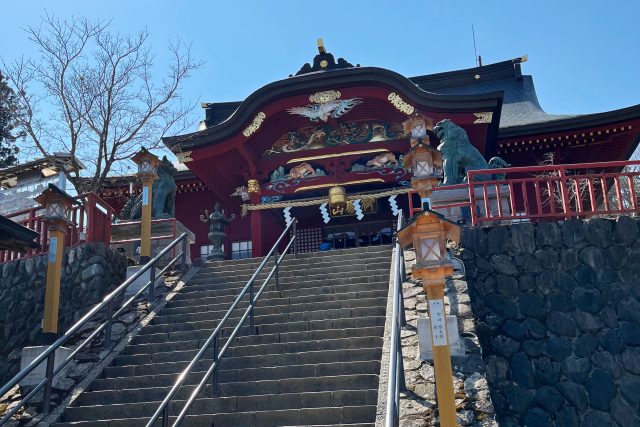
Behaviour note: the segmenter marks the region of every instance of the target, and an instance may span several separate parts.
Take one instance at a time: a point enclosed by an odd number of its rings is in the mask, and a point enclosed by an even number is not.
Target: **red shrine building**
[[[532,76],[521,73],[525,57],[467,69],[407,78],[388,69],[354,65],[341,58],[337,60],[320,45],[318,54],[293,75],[260,88],[243,101],[203,104],[205,118],[196,132],[163,139],[182,164],[177,174],[176,218],[196,234],[196,244],[192,246],[192,258],[206,257],[209,249],[208,228],[199,218],[205,209],[211,210],[215,202],[221,203],[227,216],[236,215],[228,227],[224,250],[230,258],[260,256],[268,251],[285,226],[285,213],[298,219],[299,251],[312,251],[391,243],[394,215],[389,198],[393,195],[399,208],[407,209],[412,173],[402,164],[402,155],[410,151],[409,136],[403,131],[402,122],[416,112],[435,121],[449,119],[466,131],[470,141],[486,159],[499,156],[513,166],[536,166],[552,153],[555,162],[565,164],[629,160],[640,140],[640,105],[602,113],[575,115],[548,114],[540,107]],[[337,186],[343,187],[352,200],[365,195],[357,209],[351,201],[344,209],[333,209],[326,205],[329,190]],[[102,195],[118,211],[128,196],[128,187],[115,181]]]

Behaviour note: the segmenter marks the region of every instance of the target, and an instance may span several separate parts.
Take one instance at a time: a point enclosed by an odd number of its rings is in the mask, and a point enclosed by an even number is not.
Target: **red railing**
[[[113,209],[97,195],[93,193],[87,193],[74,197],[81,203],[72,208],[71,220],[68,227],[65,240],[65,247],[72,247],[82,242],[104,242],[108,244],[111,238],[111,223],[113,216]],[[4,262],[40,255],[48,251],[48,233],[44,218],[44,207],[34,207],[9,214],[5,216],[15,222],[39,233],[35,241],[40,245],[40,249],[32,249],[25,253],[14,251],[0,250],[0,262]]]
[[[444,205],[435,205],[431,208],[435,210],[451,207],[468,207],[472,224],[477,225],[490,222],[508,222],[535,221],[543,219],[557,220],[598,216],[636,213],[640,211],[640,202],[637,195],[640,190],[640,161],[622,161],[616,162],[520,167],[469,171],[467,175],[467,183],[454,186],[439,187],[434,191],[440,191],[464,188],[468,189],[468,201]],[[478,181],[478,175],[505,174],[507,179]],[[411,193],[409,200],[412,215],[421,209],[413,206]]]

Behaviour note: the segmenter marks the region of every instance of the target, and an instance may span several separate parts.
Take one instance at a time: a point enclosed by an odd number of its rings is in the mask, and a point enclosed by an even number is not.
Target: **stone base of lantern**
[[[444,216],[449,220],[453,222],[471,224],[471,211],[469,207],[460,207],[438,208],[438,205],[445,205],[468,202],[469,200],[469,192],[467,188],[457,189],[445,189],[447,188],[433,192],[431,198],[432,210]],[[498,201],[496,195],[496,187],[487,187],[487,194],[489,201],[489,216],[498,216]],[[500,185],[500,204],[504,215],[510,215],[509,188],[505,185]],[[479,187],[475,189],[475,199],[477,211],[480,216],[486,217],[485,206],[483,196],[482,188]],[[494,223],[482,223],[486,225],[501,223],[498,221]]]
[[[172,220],[157,222],[152,221],[151,232],[151,258],[154,257],[176,238],[183,233],[187,233],[188,246],[187,247],[187,263],[191,264],[190,252],[189,249],[190,245],[195,243],[195,234],[180,222]],[[140,221],[128,221],[111,225],[111,248],[123,250],[123,254],[135,260],[139,260],[140,234]],[[181,250],[181,246],[179,243],[175,248],[162,257],[158,265],[159,267],[163,267],[175,257]]]

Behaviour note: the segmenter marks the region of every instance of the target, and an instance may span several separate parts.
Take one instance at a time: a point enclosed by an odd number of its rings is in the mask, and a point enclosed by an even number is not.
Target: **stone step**
[[[375,404],[377,397],[377,389],[363,390],[329,391],[316,392],[273,394],[228,397],[222,396],[217,398],[207,397],[200,397],[194,403],[191,409],[191,413],[221,413],[258,411],[265,408],[272,410],[324,407],[332,407],[366,405]],[[142,403],[131,403],[70,407],[65,412],[63,421],[69,422],[78,421],[105,420],[120,418],[132,418],[145,417],[150,418],[159,406],[161,401],[150,401]],[[169,414],[177,414],[184,405],[185,400],[171,402]]]
[[[333,269],[329,272],[325,269],[319,269],[308,272],[303,275],[284,276],[280,276],[279,285],[284,289],[288,289],[295,288],[300,283],[319,280],[330,281],[334,279],[344,279],[373,278],[380,280],[380,277],[388,276],[389,272],[390,264],[388,265],[377,264],[375,269],[364,270],[356,269],[356,272],[346,272],[334,271]],[[248,278],[239,280],[226,278],[220,279],[214,278],[200,277],[196,274],[183,289],[185,294],[198,290],[204,286],[204,289],[209,289],[213,287],[226,289],[229,288],[237,288],[238,290],[244,287],[248,281]],[[262,284],[264,280],[256,280],[255,285]],[[275,283],[275,275],[272,279],[272,283]]]
[[[300,271],[306,268],[341,268],[351,265],[363,265],[368,266],[375,265],[379,263],[390,262],[391,256],[391,251],[386,251],[374,256],[369,256],[365,257],[354,255],[349,259],[335,258],[337,259],[322,258],[305,262],[294,261],[286,258],[280,263],[280,270],[285,271]],[[246,266],[234,266],[210,268],[205,266],[199,269],[197,276],[207,275],[222,277],[251,276],[258,267]],[[268,271],[274,266],[274,262],[270,261],[263,268],[262,272]]]
[[[255,317],[270,315],[278,315],[309,312],[315,310],[334,310],[356,308],[386,307],[386,298],[365,298],[363,299],[354,299],[324,302],[320,303],[314,302],[310,302],[295,304],[272,305],[270,300],[260,300],[253,309]],[[223,318],[229,309],[225,307],[221,310],[174,314],[161,314],[155,317],[151,323],[155,325],[164,324],[195,322],[209,320],[218,320]],[[229,320],[240,318],[249,307],[249,302],[245,301],[241,307],[237,307]]]
[[[364,374],[378,375],[380,371],[380,361],[376,360],[358,361],[323,363],[316,364],[252,368],[230,369],[219,371],[219,379],[220,383],[248,381],[275,380],[293,378],[305,378],[325,376]],[[91,391],[117,390],[124,389],[161,387],[172,386],[176,380],[176,374],[158,374],[152,375],[105,378],[98,379],[93,381],[90,388]],[[192,372],[185,382],[186,385],[197,384],[206,370]]]
[[[218,395],[214,398],[210,380],[197,398],[182,426],[351,426],[372,426],[375,420],[391,259],[391,246],[384,246],[302,254],[295,258],[288,254],[280,266],[278,290],[273,279],[256,305],[254,329],[250,332],[247,319],[220,362]],[[58,426],[144,426],[176,380],[211,334],[263,259],[208,262],[166,305],[124,350],[78,398],[72,407],[66,409]],[[213,351],[210,347],[204,354],[170,404],[170,421],[174,418],[212,363]],[[249,299],[246,294],[221,333],[219,348],[228,343],[228,337],[246,311]],[[256,281],[254,291],[258,290],[274,262],[270,260]]]
[[[330,391],[374,389],[378,387],[378,374],[372,374],[362,375],[358,374],[307,378],[296,378],[273,380],[232,382],[219,384],[219,396],[245,396]],[[139,388],[97,391],[85,391],[78,399],[78,406],[91,406],[156,401],[162,401],[169,391],[170,386],[162,387]],[[176,394],[176,400],[186,400],[194,390],[195,385],[184,385]],[[200,396],[211,396],[213,391],[210,382],[204,388]]]
[[[290,252],[282,261],[295,263],[300,262],[304,262],[309,259],[316,260],[327,258],[345,259],[349,259],[360,256],[369,256],[378,253],[391,252],[393,245],[382,245],[378,246],[371,246],[359,248],[352,248],[327,251],[307,252],[297,254],[295,259]],[[204,268],[215,268],[231,266],[253,266],[254,270],[262,261],[263,257],[249,258],[239,260],[209,261],[205,263]]]
[[[376,405],[370,405],[310,408],[260,411],[208,414],[198,415],[189,415],[183,420],[182,425],[193,427],[209,427],[214,426],[237,427],[270,427],[300,425],[328,425],[345,425],[349,426],[358,425],[366,425],[375,419],[376,411]],[[145,426],[148,420],[144,418],[132,418],[126,419],[121,418],[107,420],[68,422],[53,424],[57,427],[130,427]],[[170,423],[175,419],[172,415],[169,419]],[[156,425],[161,425],[159,421]]]
[[[263,293],[263,298],[271,298],[277,295],[278,297],[297,296],[328,293],[339,293],[352,292],[360,290],[376,290],[388,288],[388,271],[386,276],[365,276],[351,277],[329,278],[322,276],[318,276],[295,283],[281,283],[277,290],[273,280],[265,289]],[[176,294],[173,300],[177,301],[188,300],[199,300],[207,297],[228,296],[230,295],[237,296],[247,283],[243,282],[240,284],[234,284],[233,287],[200,284],[198,285],[185,286],[180,293]],[[263,283],[255,284],[254,292],[258,290]],[[278,291],[278,295],[273,293]]]
[[[335,318],[348,318],[378,316],[384,316],[386,307],[357,307],[352,308],[321,310],[302,312],[297,312],[276,314],[256,315],[254,319],[255,325],[259,330],[261,325],[291,322],[321,320],[327,320]],[[202,320],[194,321],[190,323],[174,323],[156,324],[154,318],[151,324],[146,326],[147,333],[169,332],[173,332],[197,329],[204,329],[208,328],[212,330],[217,326],[219,319]],[[236,326],[232,319],[239,319],[244,313],[238,312],[233,315],[228,324],[231,328]],[[248,317],[245,324],[248,325]]]
[[[220,365],[221,369],[228,369],[255,368],[260,367],[265,368],[290,365],[303,365],[317,363],[361,361],[377,360],[380,356],[381,347],[371,348],[332,349],[316,351],[309,351],[302,353],[294,353],[259,355],[253,355],[234,357],[224,357]],[[189,361],[151,363],[142,365],[122,366],[109,366],[104,369],[104,378],[168,374],[178,374],[188,365]],[[211,357],[204,357],[195,365],[197,370],[207,370],[212,362]]]
[[[234,345],[229,347],[225,353],[225,357],[235,357],[279,354],[298,353],[310,351],[363,348],[372,348],[382,344],[382,337],[350,337],[344,338],[277,343],[238,346]],[[114,360],[113,366],[126,366],[170,362],[191,361],[198,351],[197,349],[189,350],[168,351],[159,353],[117,356]],[[205,353],[205,357],[213,357],[213,349],[209,348]]]
[[[374,263],[366,263],[346,264],[339,266],[329,266],[331,265],[319,266],[315,264],[307,266],[297,266],[296,269],[280,267],[278,272],[280,281],[285,284],[291,281],[287,279],[295,278],[299,280],[301,278],[312,277],[327,274],[328,269],[336,277],[348,275],[350,276],[357,272],[357,275],[374,274],[380,274],[380,270],[384,270],[384,274],[388,274],[390,267],[390,258],[386,258]],[[247,283],[253,274],[253,271],[247,274],[230,273],[228,274],[221,274],[213,272],[207,273],[199,272],[194,276],[190,282],[192,285],[204,283],[214,285],[223,285],[241,283]],[[271,269],[260,271],[254,283],[260,283],[270,274]]]
[[[259,335],[264,335],[280,333],[289,333],[309,331],[329,330],[333,330],[345,328],[356,328],[377,327],[384,326],[385,316],[375,316],[364,318],[342,318],[308,321],[304,321],[290,322],[286,324],[279,323],[255,325]],[[212,328],[192,328],[182,331],[157,332],[147,329],[148,325],[135,337],[133,342],[137,344],[175,342],[173,341],[205,340],[210,336],[213,330]],[[223,328],[223,335],[228,336],[235,326],[231,326],[227,328]],[[238,336],[248,336],[248,327],[244,327],[240,332]]]
[[[258,306],[262,304],[282,305],[289,304],[314,303],[320,303],[345,300],[386,297],[388,292],[385,288],[385,290],[378,290],[355,292],[351,292],[340,294],[329,294],[309,295],[289,297],[281,297],[264,298],[265,292],[258,302]],[[162,310],[162,314],[173,314],[194,313],[210,311],[217,311],[229,307],[234,301],[237,296],[229,295],[228,296],[212,297],[200,299],[194,302],[188,300],[178,301],[172,300],[168,302]],[[247,302],[243,301],[246,307]]]
[[[271,334],[240,336],[235,338],[235,346],[305,341],[367,336],[382,336],[384,331],[384,327],[376,327],[352,328],[319,330],[311,331],[289,332]],[[171,342],[165,341],[155,343],[131,344],[126,347],[123,354],[133,355],[134,354],[148,354],[173,351],[199,349],[205,344],[206,338],[198,339]],[[219,345],[223,345],[228,340],[224,337],[219,339]]]

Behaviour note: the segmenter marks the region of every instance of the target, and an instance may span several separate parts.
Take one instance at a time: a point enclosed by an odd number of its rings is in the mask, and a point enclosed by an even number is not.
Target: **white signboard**
[[[149,190],[147,186],[144,186],[143,188],[142,197],[142,201],[144,206],[147,206],[149,203]]]
[[[431,329],[433,340],[433,346],[447,346],[447,338],[445,321],[444,304],[443,300],[428,300],[429,309],[429,313],[431,321]]]
[[[52,236],[49,240],[49,245],[48,262],[51,263],[55,263],[57,258],[57,238]]]

